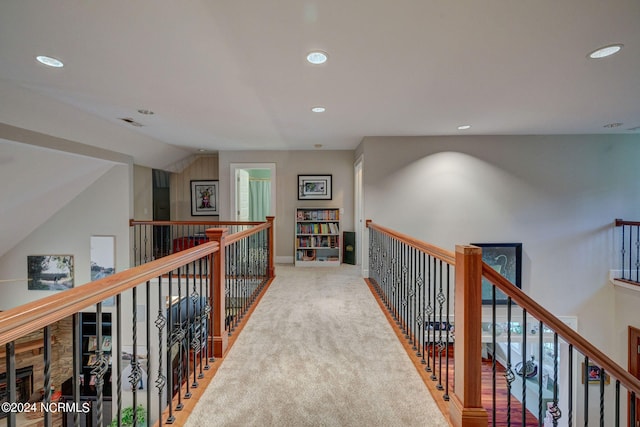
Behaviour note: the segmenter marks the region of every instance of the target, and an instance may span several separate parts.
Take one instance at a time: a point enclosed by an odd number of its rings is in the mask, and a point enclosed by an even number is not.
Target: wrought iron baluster
[[[73,360],[72,391],[72,396],[74,404],[76,408],[80,408],[80,396],[81,392],[80,387],[80,380],[82,365],[81,366],[82,358],[82,341],[80,329],[80,315],[76,313],[72,315]],[[80,427],[80,411],[74,411],[73,416],[73,423],[74,427]]]
[[[558,334],[554,332],[554,344],[553,342],[554,350],[553,354],[554,356],[554,367],[553,365],[554,372],[553,395],[553,403],[551,409],[551,415],[552,413],[554,427],[557,427],[558,421],[561,417],[561,413],[560,409],[558,405],[559,398],[558,393],[558,382],[559,368],[558,364],[559,358],[559,353]],[[542,369],[542,361],[540,361],[540,369]]]
[[[511,397],[512,393],[511,390],[512,384],[515,379],[515,375],[512,368],[511,359],[511,341],[512,307],[512,301],[510,296],[507,299],[507,366],[505,372],[505,377],[507,384],[507,426],[511,425]]]
[[[166,421],[167,424],[171,424],[175,422],[175,417],[173,414],[173,406],[172,402],[173,396],[173,376],[172,367],[171,350],[173,346],[173,342],[176,332],[173,316],[173,272],[171,271],[168,275],[168,305],[167,316],[168,318],[166,339],[167,343],[166,350],[166,376],[168,385],[167,390],[167,402],[169,409],[169,415]]]
[[[163,399],[164,388],[166,384],[167,377],[163,373],[163,363],[164,341],[163,332],[167,324],[167,319],[164,314],[164,309],[166,305],[163,301],[162,282],[162,275],[158,279],[158,307],[156,319],[154,323],[158,331],[158,358],[159,356],[155,386],[158,391],[158,418],[159,426],[161,427],[163,423],[162,417],[163,407],[162,403]],[[167,359],[167,364],[169,364],[169,359]],[[171,404],[169,409],[171,414]]]
[[[588,404],[589,400],[589,392],[588,387],[589,383],[588,378],[589,380],[589,370],[588,366],[589,364],[589,360],[587,356],[585,356],[584,359],[583,373],[584,383],[583,389],[584,391],[584,404],[583,402],[584,408],[584,418],[585,426],[588,426],[589,416],[589,410],[588,412],[589,406]]]
[[[17,402],[16,383],[16,370],[15,347],[15,341],[11,341],[5,345],[6,373],[7,387],[6,385],[7,401],[10,403]],[[7,422],[8,427],[16,427],[16,413],[12,411],[8,411]]]
[[[184,348],[185,330],[183,326],[182,299],[182,276],[181,269],[177,268],[177,277],[178,297],[177,302],[178,306],[177,311],[177,322],[174,323],[177,330],[175,341],[178,347],[178,382],[177,386],[178,400],[175,410],[180,411],[184,408],[184,404],[182,402],[182,395],[181,391],[183,382],[183,354]]]
[[[186,360],[184,364],[186,366],[185,379],[185,390],[184,399],[190,399],[192,395],[190,391],[190,386],[189,382],[190,372],[189,353],[191,348],[192,326],[190,308],[189,283],[189,276],[190,272],[188,264],[183,267],[185,267],[185,280],[186,284],[185,289],[185,321],[180,323],[185,324],[185,335],[184,342],[185,340]],[[181,381],[181,388],[182,386],[182,379]]]
[[[120,293],[115,296],[116,312],[116,357],[114,359],[116,363],[116,394],[117,408],[116,412],[118,421],[122,418],[122,345],[122,299]]]
[[[539,395],[538,404],[538,420],[542,420],[544,418],[543,397],[542,395],[543,391],[543,360],[544,355],[543,351],[544,343],[543,336],[544,326],[542,321],[539,321],[538,328],[538,364],[539,368],[538,373],[538,397]]]
[[[523,317],[521,330],[522,336],[522,364],[521,368],[522,386],[521,393],[522,391],[522,398],[521,402],[522,408],[522,425],[526,427],[526,418],[527,410],[526,399],[527,395],[526,391],[527,369],[527,313],[524,307],[522,311]]]
[[[616,379],[615,388],[615,416],[614,427],[619,427],[620,425],[620,381]],[[631,416],[630,419],[632,419]]]
[[[450,320],[449,301],[450,303],[450,265],[446,263],[446,329],[445,352],[445,359],[446,363],[445,372],[445,393],[443,397],[445,401],[449,401],[449,353],[450,341],[453,341],[451,334],[452,334],[452,328]]]
[[[48,406],[51,402],[51,349],[51,330],[50,326],[43,327],[44,366],[44,393],[43,397],[44,403]],[[48,411],[44,411],[44,425],[47,427],[51,427],[51,415]]]
[[[497,409],[496,401],[497,393],[496,394],[497,387],[497,375],[496,354],[497,344],[496,335],[497,329],[496,324],[497,318],[496,311],[496,289],[495,285],[491,285],[491,295],[492,321],[491,328],[492,350],[492,362],[491,366],[492,378],[492,425],[496,427]]]
[[[431,295],[431,286],[433,282],[431,264],[432,266],[432,256],[428,255],[426,258],[426,305],[425,314],[426,320],[425,325],[427,338],[426,339],[426,348],[424,352],[426,357],[426,365],[425,370],[428,372],[432,372],[431,364],[432,324],[433,326],[432,319],[433,309]],[[435,331],[434,336],[435,338]]]
[[[438,374],[437,378],[438,382],[437,387],[438,390],[443,390],[444,388],[442,384],[442,355],[445,344],[443,340],[443,307],[445,300],[445,296],[443,290],[443,263],[440,259],[438,262],[439,268],[439,287],[437,297],[439,316],[438,340],[438,344],[437,348],[438,352]],[[434,360],[434,366],[435,364],[435,358]]]
[[[605,388],[604,390],[606,373],[604,368],[601,368],[599,385],[600,397],[600,427],[604,427],[604,417],[605,411],[604,398]]]
[[[568,416],[568,426],[571,427],[573,426],[573,345],[569,343],[568,356],[568,362],[569,366],[568,371],[569,376],[568,385]],[[555,384],[554,389],[557,389],[557,383],[558,379],[556,374],[554,380]]]
[[[417,250],[414,248],[410,248],[411,281],[412,287],[410,292],[412,304],[411,314],[412,312],[412,343],[414,352],[418,352],[417,356],[420,356],[417,344],[418,344],[420,337],[419,332],[418,319],[420,315],[418,310],[419,308],[418,301],[419,303],[418,281],[417,268]]]
[[[102,310],[102,301],[96,305],[96,332],[97,348],[95,353],[96,355],[96,363],[90,373],[95,376],[95,380],[97,399],[97,422],[98,426],[102,426],[104,417],[104,398],[103,394],[104,390],[104,378],[108,368],[108,362],[104,354],[102,346],[102,325],[103,321]]]
[[[425,303],[425,290],[426,286],[425,281],[425,256],[424,252],[418,252],[417,267],[419,272],[417,281],[418,287],[418,297],[419,305],[417,310],[418,312],[418,324],[417,326],[419,339],[419,343],[417,356],[421,358],[421,364],[426,365],[425,354],[425,341],[426,335],[425,324],[426,320],[425,311],[426,306]]]
[[[149,385],[151,377],[151,304],[151,281],[147,281],[146,288],[147,293],[145,301],[145,315],[147,347],[147,352],[146,356],[147,360],[147,368],[146,373],[147,377],[145,381],[147,392],[147,414],[146,419],[151,420],[151,388]]]

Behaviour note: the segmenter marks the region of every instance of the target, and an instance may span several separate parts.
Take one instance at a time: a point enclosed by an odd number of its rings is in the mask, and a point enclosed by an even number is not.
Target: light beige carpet
[[[276,268],[276,278],[256,309],[190,417],[186,426],[426,426],[448,426],[413,365],[360,275],[357,267],[345,265],[335,268],[298,268],[279,264]]]

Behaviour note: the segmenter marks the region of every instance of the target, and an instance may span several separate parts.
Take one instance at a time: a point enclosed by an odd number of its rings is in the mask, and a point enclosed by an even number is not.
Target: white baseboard
[[[274,260],[276,264],[294,264],[294,257],[292,256],[276,256],[274,259]]]

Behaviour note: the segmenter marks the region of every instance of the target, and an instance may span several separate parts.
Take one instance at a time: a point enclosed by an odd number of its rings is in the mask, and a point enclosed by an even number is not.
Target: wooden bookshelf
[[[338,266],[341,262],[341,241],[340,208],[297,208],[295,216],[295,266]]]

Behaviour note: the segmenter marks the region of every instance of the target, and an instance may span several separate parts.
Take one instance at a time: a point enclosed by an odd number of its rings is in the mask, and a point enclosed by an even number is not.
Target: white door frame
[[[363,276],[368,278],[368,273],[367,262],[365,262],[365,253],[364,248],[366,227],[365,229],[364,208],[363,179],[363,159],[364,155],[360,155],[354,164],[354,221],[356,232],[356,264],[360,266]]]
[[[231,201],[230,212],[230,218],[234,221],[237,217],[236,184],[236,171],[240,169],[270,169],[271,185],[271,195],[269,216],[276,216],[276,163],[230,163],[230,196]]]

